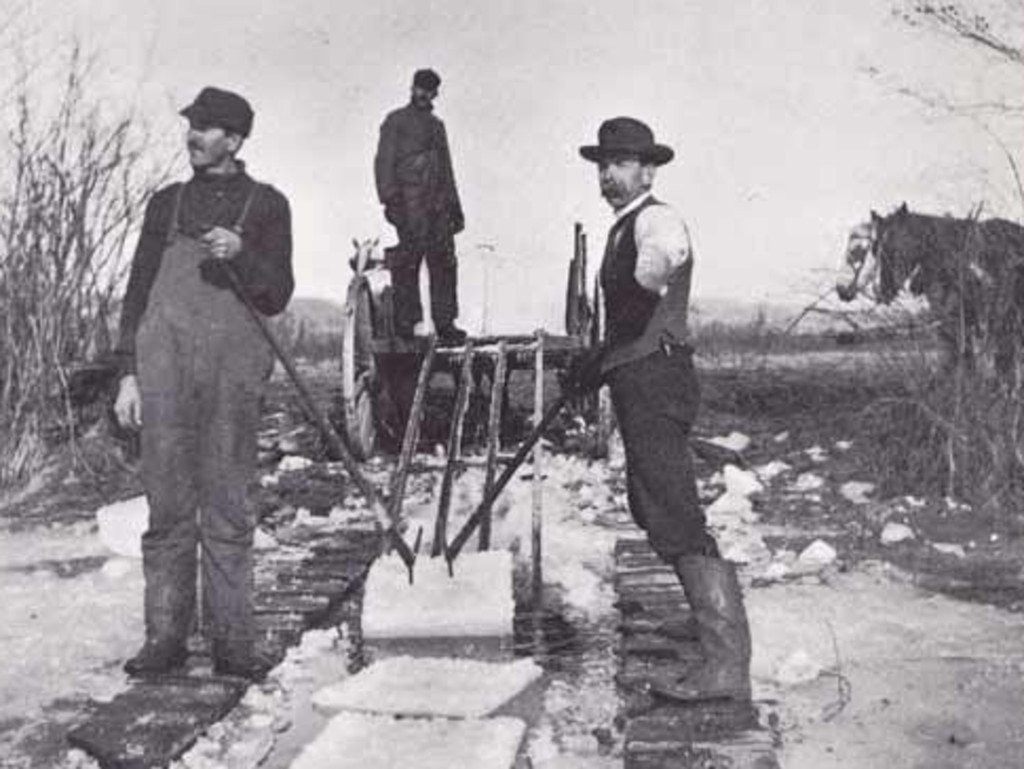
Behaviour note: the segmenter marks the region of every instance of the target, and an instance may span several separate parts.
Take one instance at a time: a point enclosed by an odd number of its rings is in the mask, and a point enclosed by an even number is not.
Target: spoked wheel
[[[377,442],[377,432],[375,412],[375,391],[377,387],[377,370],[372,350],[373,328],[373,314],[370,288],[366,279],[359,274],[351,282],[345,304],[341,357],[342,387],[342,402],[345,433],[351,450],[358,459],[365,459],[373,455]]]

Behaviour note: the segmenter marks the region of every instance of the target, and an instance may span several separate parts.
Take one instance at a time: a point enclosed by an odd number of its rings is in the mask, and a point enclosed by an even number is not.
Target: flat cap
[[[241,96],[230,91],[208,86],[203,88],[192,103],[180,111],[181,115],[196,124],[219,127],[247,138],[251,132],[254,118],[253,111],[248,101]]]
[[[428,91],[437,91],[441,83],[441,78],[434,70],[428,68],[415,71],[413,79],[413,85]]]

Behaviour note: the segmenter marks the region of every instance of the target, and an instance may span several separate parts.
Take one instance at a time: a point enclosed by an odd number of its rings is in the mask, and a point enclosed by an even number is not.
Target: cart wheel
[[[356,393],[350,407],[346,407],[346,430],[350,438],[350,442],[353,447],[358,447],[357,451],[360,459],[365,459],[373,454],[377,441],[377,434],[374,399],[369,376],[364,374],[359,379],[356,389]]]
[[[371,291],[368,283],[364,277],[357,275],[350,284],[345,304],[341,354],[342,400],[345,433],[350,449],[357,458],[365,459],[371,456],[376,446],[376,431],[374,390],[376,386],[377,372],[372,350],[373,328],[373,316]]]
[[[609,448],[610,439],[613,428],[613,418],[610,392],[607,387],[601,387],[597,396],[597,432],[595,450],[597,458],[608,458]]]

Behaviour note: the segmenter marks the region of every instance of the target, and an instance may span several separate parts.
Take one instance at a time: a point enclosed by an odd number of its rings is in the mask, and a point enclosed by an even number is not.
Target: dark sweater
[[[407,216],[418,218],[440,214],[449,214],[461,223],[463,216],[453,171],[450,150],[444,123],[429,109],[420,109],[410,103],[388,114],[381,126],[377,153],[375,159],[375,177],[379,201],[384,204],[404,206],[413,209],[405,212]]]
[[[241,283],[259,310],[268,317],[280,313],[288,303],[294,287],[291,263],[292,249],[290,210],[286,197],[270,185],[261,185],[243,224],[242,250],[231,259]],[[175,203],[181,184],[175,183],[156,192],[147,204],[140,236],[133,259],[121,313],[117,351],[122,372],[135,373],[135,336],[148,303],[149,295],[158,273],[170,230]],[[195,174],[185,185],[178,218],[179,230],[183,235],[198,238],[214,227],[234,228],[255,182],[239,162],[240,172],[226,176]]]

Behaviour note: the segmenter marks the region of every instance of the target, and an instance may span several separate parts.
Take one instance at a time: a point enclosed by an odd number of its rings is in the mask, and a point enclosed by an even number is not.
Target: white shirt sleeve
[[[640,212],[635,223],[635,238],[638,255],[634,276],[638,283],[649,290],[661,294],[665,293],[670,278],[677,268],[692,258],[691,242],[686,224],[671,207],[664,205],[651,205]]]

